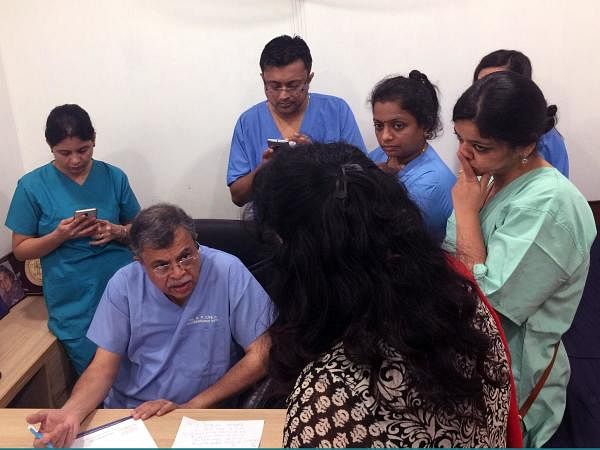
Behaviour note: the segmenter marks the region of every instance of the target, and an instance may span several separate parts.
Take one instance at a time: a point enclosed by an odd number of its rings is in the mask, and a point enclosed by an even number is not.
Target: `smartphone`
[[[88,218],[95,219],[96,219],[97,215],[97,209],[95,208],[87,208],[89,209],[85,209],[77,210],[75,211],[74,216],[75,218],[83,216]]]
[[[267,141],[268,148],[270,148],[274,150],[275,151],[281,149],[289,149],[295,146],[297,144],[293,141],[289,141],[285,139],[274,139],[268,138]]]

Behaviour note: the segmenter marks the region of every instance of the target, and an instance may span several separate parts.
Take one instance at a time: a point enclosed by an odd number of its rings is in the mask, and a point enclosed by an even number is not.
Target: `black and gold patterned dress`
[[[288,407],[283,439],[283,447],[504,447],[506,443],[510,388],[509,383],[509,367],[504,347],[493,319],[485,306],[481,302],[476,315],[476,326],[492,337],[492,346],[485,369],[504,382],[499,386],[484,384],[484,396],[485,409],[482,415],[471,400],[452,401],[451,407],[432,404],[424,399],[414,387],[403,356],[387,345],[381,344],[386,357],[378,377],[376,386],[379,391],[379,400],[375,398],[370,387],[370,369],[353,363],[347,356],[340,342],[331,351],[307,365],[299,377],[292,393],[288,399]],[[469,364],[463,364],[464,370],[470,370]]]

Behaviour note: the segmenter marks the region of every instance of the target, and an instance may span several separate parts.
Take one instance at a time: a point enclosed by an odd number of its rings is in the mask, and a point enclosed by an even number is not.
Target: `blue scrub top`
[[[114,166],[93,159],[91,170],[82,186],[76,183],[49,163],[25,175],[19,180],[7,216],[5,225],[16,233],[34,237],[41,237],[54,231],[61,220],[73,216],[75,209],[97,208],[97,217],[117,224],[131,221],[140,209],[138,202],[123,171]],[[127,247],[114,241],[102,246],[90,246],[90,237],[66,241],[58,248],[41,258],[44,295],[49,315],[49,329],[60,339],[78,339],[84,337],[106,284],[117,269],[131,262],[133,256]]]
[[[104,349],[122,356],[118,375],[105,401],[106,408],[132,408],[146,401],[163,398],[179,403],[186,402],[219,380],[241,357],[240,348],[245,348],[264,332],[272,322],[273,308],[268,295],[239,259],[224,252],[201,245],[200,252],[201,269],[199,279],[190,297],[182,307],[172,302],[152,282],[139,262],[134,262],[119,270],[109,282],[88,332],[88,338]]]
[[[566,177],[569,178],[569,161],[566,146],[563,138],[557,130],[556,128],[552,128],[539,139],[537,147],[538,153],[548,162]]]
[[[434,149],[428,144],[426,151],[411,161],[397,174],[399,181],[403,183],[406,188],[411,199],[419,206],[428,229],[437,241],[441,242],[445,236],[447,220],[453,209],[451,191],[456,181],[456,177],[450,170]],[[387,156],[380,146],[369,153],[369,157],[377,164],[387,162]]]
[[[236,124],[231,144],[227,175],[227,186],[242,176],[246,175],[260,165],[263,153],[267,148],[267,138],[283,139],[274,121],[266,100],[243,112]],[[299,132],[308,135],[313,142],[328,143],[342,141],[353,145],[366,153],[365,146],[352,111],[344,100],[337,97],[315,93],[311,93]]]

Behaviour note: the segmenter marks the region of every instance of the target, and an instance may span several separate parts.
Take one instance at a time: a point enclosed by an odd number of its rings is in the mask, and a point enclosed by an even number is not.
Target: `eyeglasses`
[[[278,82],[268,81],[264,81],[264,88],[266,92],[271,93],[279,93],[284,91],[293,94],[297,94],[303,90],[308,88],[308,78],[303,81],[295,81],[291,82],[286,85],[282,85],[282,84]]]
[[[200,256],[198,251],[194,251],[191,255],[184,255],[180,257],[176,261],[176,265],[178,265],[180,269],[184,270],[184,271],[194,266],[197,262]],[[165,277],[172,273],[174,267],[172,263],[166,263],[151,268],[157,276],[161,277]],[[199,250],[200,245],[196,241],[196,249]]]

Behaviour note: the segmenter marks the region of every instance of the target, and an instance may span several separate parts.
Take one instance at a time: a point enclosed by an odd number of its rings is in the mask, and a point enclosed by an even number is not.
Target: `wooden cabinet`
[[[32,297],[26,298],[12,308],[8,315],[0,320],[0,407],[39,408],[53,408],[62,406],[68,397],[74,378],[72,369],[60,344],[47,327],[47,312],[43,297]]]

